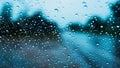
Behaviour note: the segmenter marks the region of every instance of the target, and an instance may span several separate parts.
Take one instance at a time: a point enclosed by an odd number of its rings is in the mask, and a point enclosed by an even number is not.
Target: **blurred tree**
[[[113,31],[113,33],[112,33],[116,39],[115,42],[115,50],[116,48],[115,52],[117,59],[118,57],[120,61],[120,1],[119,0],[113,5],[111,6],[113,7],[110,7],[113,13],[113,22],[111,27]]]
[[[2,20],[1,18],[2,22],[10,23],[11,21],[10,17],[11,19],[12,8],[11,4],[7,2],[3,5],[1,15],[2,13],[1,17],[2,15]]]
[[[116,4],[112,5],[111,9],[113,13],[113,21],[112,26],[113,28],[111,29],[115,30],[112,32],[116,32],[113,34],[120,38],[120,1],[117,1]]]
[[[106,30],[104,30],[106,26],[106,25],[102,19],[100,17],[96,16],[92,16],[90,20],[88,20],[88,23],[85,29],[86,30],[94,33],[98,33],[99,34],[104,32]]]
[[[58,24],[56,24],[53,22],[48,21],[48,20],[43,17],[41,12],[36,12],[33,16],[29,17],[25,17],[25,15],[22,19],[24,20],[20,21],[22,20],[18,21],[19,22],[21,23],[19,23],[22,28],[25,32],[25,34],[36,37],[50,37],[51,39],[54,38],[59,38],[57,36],[61,35],[59,33],[59,29],[57,25]]]
[[[0,26],[0,35],[9,35],[13,33],[12,30],[13,32],[12,28],[13,30],[13,22],[12,24],[10,17],[11,19],[11,8],[12,8],[11,4],[7,3],[6,2],[3,6],[1,16],[1,17],[0,21],[1,19],[0,23],[1,21]]]
[[[120,1],[117,1],[116,4],[114,4],[111,8],[112,12],[113,10],[113,15],[116,19],[120,19]]]
[[[82,32],[84,27],[83,28],[82,24],[73,22],[70,24],[68,24],[68,28],[67,26],[68,30],[76,32]]]
[[[12,7],[8,2],[7,4],[5,3],[2,11],[2,15],[0,16],[2,16],[0,20],[1,20],[0,27],[0,35],[3,36],[13,36],[17,37],[24,36],[43,38],[56,39],[60,38],[60,34],[59,30],[60,31],[56,23],[54,22],[49,21],[43,17],[41,12],[36,12],[33,16],[29,16],[25,14],[27,13],[23,13],[22,16],[21,14],[17,21],[13,22],[12,20],[11,22],[11,17]]]

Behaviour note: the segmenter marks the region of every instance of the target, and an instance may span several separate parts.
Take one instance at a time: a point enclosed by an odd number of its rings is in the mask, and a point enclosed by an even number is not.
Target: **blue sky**
[[[118,0],[0,0],[0,7],[2,7],[2,3],[3,4],[6,2],[8,2],[12,4],[13,6],[13,14],[12,16],[14,20],[18,18],[16,17],[19,17],[19,14],[23,12],[27,12],[28,15],[32,15],[33,14],[37,11],[42,11],[45,17],[50,20],[56,21],[60,27],[64,27],[65,26],[70,22],[78,22],[82,24],[85,24],[86,22],[91,16],[96,15],[97,15],[103,18],[104,20],[109,14],[110,16],[111,12],[109,8],[109,5],[113,4]],[[0,9],[1,11],[1,8]]]

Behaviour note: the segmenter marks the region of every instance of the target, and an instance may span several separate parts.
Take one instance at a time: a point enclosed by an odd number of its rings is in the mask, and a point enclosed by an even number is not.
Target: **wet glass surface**
[[[64,1],[58,0],[8,0],[1,0],[0,3],[0,68],[119,68],[120,66],[120,1],[118,0],[103,0],[105,1],[97,0],[90,0],[92,1],[86,0],[70,0],[72,1],[66,0]]]

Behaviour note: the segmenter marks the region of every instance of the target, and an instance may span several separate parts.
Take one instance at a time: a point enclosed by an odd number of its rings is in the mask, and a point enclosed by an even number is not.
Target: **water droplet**
[[[118,28],[120,28],[120,26],[115,26]]]
[[[19,8],[21,6],[17,5],[16,7]]]
[[[100,43],[95,44],[98,46],[99,44]]]
[[[6,1],[6,5],[9,5],[11,3],[7,2]]]
[[[60,10],[57,8],[53,9],[57,12]]]
[[[65,17],[61,17],[61,18],[65,20]]]
[[[86,2],[82,2],[84,8],[87,8],[87,6]]]
[[[100,28],[103,28],[103,26],[100,26]]]
[[[110,64],[108,62],[105,64]]]
[[[74,14],[77,16],[80,14],[76,13]]]

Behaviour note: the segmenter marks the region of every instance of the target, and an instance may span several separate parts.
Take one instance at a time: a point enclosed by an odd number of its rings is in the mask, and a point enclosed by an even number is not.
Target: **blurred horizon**
[[[87,0],[86,1],[76,0],[72,1],[74,0],[68,1],[66,0],[65,2],[60,0],[57,1],[53,0],[51,4],[51,1],[47,0],[46,1],[42,0],[29,0],[32,2],[30,2],[27,0],[21,0],[23,1],[15,0],[1,0],[0,3],[1,8],[0,9],[2,9],[3,5],[4,4],[6,3],[11,5],[12,7],[12,20],[14,21],[18,19],[21,14],[25,14],[29,16],[31,16],[35,14],[35,13],[39,11],[43,13],[44,18],[46,18],[46,19],[55,21],[62,29],[64,27],[71,22],[79,22],[81,24],[85,25],[88,20],[92,16],[99,16],[104,20],[111,15],[111,11],[109,6],[114,4],[118,1],[112,0],[106,0],[102,1],[98,0],[94,1],[95,0],[91,1]],[[103,11],[104,9],[104,13]],[[1,10],[0,12],[1,14]]]

